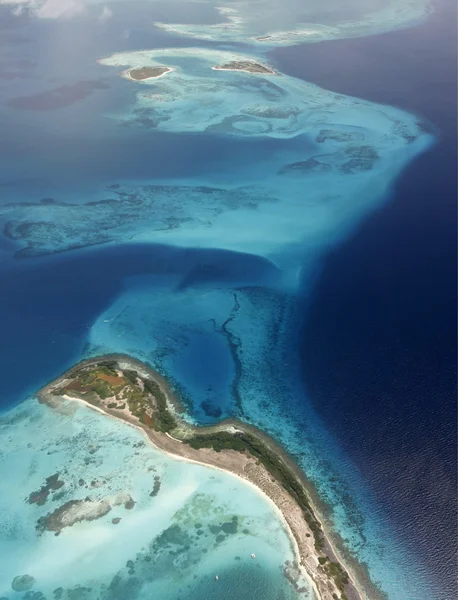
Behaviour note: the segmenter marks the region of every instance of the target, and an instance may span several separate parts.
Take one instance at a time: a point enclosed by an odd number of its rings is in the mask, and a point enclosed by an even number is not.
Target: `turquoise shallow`
[[[30,588],[36,598],[117,598],[184,597],[191,598],[231,597],[249,586],[258,597],[294,599],[298,597],[283,574],[284,562],[294,560],[290,539],[273,505],[253,487],[223,472],[170,458],[152,447],[139,431],[74,402],[63,403],[57,412],[31,398],[0,421],[2,453],[0,468],[10,476],[2,487],[0,528],[1,536],[0,594],[11,598],[22,597],[22,593],[12,593],[13,578],[28,575],[35,580]],[[109,511],[95,520],[84,520],[85,510],[81,511],[81,521],[76,525],[63,527],[56,532],[40,530],[40,518],[73,500],[99,501]],[[47,478],[57,474],[60,484],[45,498],[34,500],[33,494],[45,487]]]
[[[401,108],[338,93],[281,72],[273,49],[371,36],[426,24],[433,8],[424,0],[321,2],[192,2],[0,1],[3,37],[0,61],[0,124],[8,143],[0,148],[0,274],[3,351],[1,371],[4,412],[0,419],[0,600],[129,600],[159,598],[166,600],[293,600],[313,597],[310,581],[297,593],[283,573],[285,563],[294,559],[291,541],[280,517],[266,498],[242,481],[220,471],[175,460],[149,446],[139,431],[72,402],[54,410],[37,402],[33,392],[80,359],[106,353],[125,353],[146,362],[167,378],[188,409],[188,420],[208,424],[232,415],[266,430],[289,450],[315,486],[329,531],[354,560],[364,564],[373,584],[390,600],[444,600],[440,579],[396,528],[368,481],[337,440],[305,390],[299,358],[301,328],[327,255],[354,234],[365,220],[390,202],[399,176],[438,142],[440,132],[425,117]],[[104,514],[76,521],[55,532],[40,530],[41,518],[65,503],[88,499]],[[163,76],[138,82],[128,79],[130,69],[165,65],[172,70]],[[228,63],[264,64],[272,72],[254,73],[227,69]],[[54,475],[61,484],[44,495],[43,489]]]

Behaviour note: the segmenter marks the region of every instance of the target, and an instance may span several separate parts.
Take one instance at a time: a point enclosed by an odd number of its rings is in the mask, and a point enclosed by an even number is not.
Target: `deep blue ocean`
[[[456,9],[453,2],[437,2],[437,12],[424,26],[371,38],[312,45],[303,50],[291,49],[277,51],[285,71],[336,91],[394,105],[427,117],[440,131],[438,144],[411,164],[398,179],[391,201],[364,223],[353,237],[329,253],[325,261],[302,332],[302,357],[304,381],[316,409],[368,481],[392,521],[435,573],[439,573],[444,583],[444,597],[453,598],[456,585],[456,529],[450,525],[456,521],[457,443],[456,402],[457,214]]]
[[[272,57],[281,71],[333,91],[404,109],[427,119],[437,131],[438,142],[408,166],[395,183],[390,200],[368,217],[351,237],[333,249],[323,258],[312,295],[296,317],[301,343],[283,351],[293,362],[300,356],[302,382],[315,411],[362,478],[403,543],[440,585],[441,600],[451,600],[455,597],[456,519],[456,270],[456,208],[457,150],[456,121],[456,6],[448,0],[440,0],[434,15],[420,26],[372,37],[320,43],[273,50]],[[123,291],[126,278],[141,276],[173,277],[178,289],[210,283],[223,288],[227,282],[276,279],[274,265],[260,257],[222,250],[174,248],[158,244],[102,245],[30,259],[11,257],[12,241],[0,237],[1,410],[16,405],[85,354],[92,325]],[[130,132],[116,131],[123,144],[112,146],[110,125],[101,122],[94,137],[85,134],[94,126],[91,119],[98,102],[98,88],[90,84],[71,91],[85,99],[80,110],[76,99],[72,120],[56,117],[56,132],[42,134],[41,114],[18,110],[14,122],[3,119],[1,125],[8,143],[1,143],[0,156],[14,165],[10,177],[1,176],[1,202],[35,201],[71,188],[80,195],[94,182],[190,175],[231,159],[235,152],[240,165],[252,154],[267,155],[283,148],[281,140],[251,140],[241,145],[232,140],[194,135],[181,136],[179,146],[171,135],[157,133],[154,139],[139,134],[134,145]],[[89,55],[118,49],[108,39],[72,48],[80,79]],[[99,70],[87,77],[111,88],[113,111],[132,95],[120,82],[98,80]],[[23,30],[2,8],[2,26],[17,46]],[[139,30],[135,43],[127,40],[123,49],[141,49],[149,38]],[[37,56],[45,49],[46,32],[39,32]],[[24,78],[24,93],[35,91],[35,82]],[[4,75],[0,81],[3,101],[10,79]],[[21,74],[29,69],[25,63],[17,68]],[[164,46],[173,44],[164,34]],[[43,172],[45,162],[55,166]],[[30,161],[30,148],[37,155]]]

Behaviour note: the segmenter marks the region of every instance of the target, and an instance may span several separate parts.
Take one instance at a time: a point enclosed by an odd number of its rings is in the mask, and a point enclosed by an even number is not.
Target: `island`
[[[174,71],[172,68],[164,66],[155,66],[153,67],[140,67],[121,72],[121,76],[134,81],[142,81],[150,79],[155,79],[163,76],[170,72]]]
[[[231,61],[222,65],[217,65],[212,67],[213,70],[234,71],[241,71],[253,74],[277,75],[277,72],[265,65],[252,61],[241,60],[239,61]]]
[[[254,485],[275,504],[289,532],[296,554],[296,564],[285,565],[285,575],[299,589],[298,580],[300,574],[305,572],[313,582],[317,597],[321,600],[362,600],[364,596],[358,589],[355,580],[348,572],[325,531],[308,493],[307,481],[297,465],[276,442],[262,431],[237,419],[229,419],[212,426],[194,426],[184,419],[184,408],[161,376],[143,363],[124,355],[109,355],[83,361],[46,386],[37,393],[39,401],[55,409],[64,401],[79,401],[108,416],[120,419],[140,429],[155,447],[179,459],[201,464],[228,472]],[[106,513],[111,508],[100,503],[81,507],[70,501],[40,521],[39,528],[59,534],[63,521],[73,523],[83,519],[90,520]],[[60,487],[56,476],[48,480],[44,487],[31,497],[30,501],[37,502],[51,489]],[[129,504],[130,497],[112,500]]]

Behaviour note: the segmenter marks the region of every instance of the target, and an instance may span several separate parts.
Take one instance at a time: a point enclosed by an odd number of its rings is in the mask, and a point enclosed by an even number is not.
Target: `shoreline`
[[[148,81],[154,79],[158,79],[167,75],[176,69],[170,67],[166,67],[167,69],[166,71],[158,75],[146,77],[140,79],[136,79],[130,75],[131,70],[132,72],[136,68],[130,68],[120,72],[119,76],[123,78],[133,82],[140,83],[144,81]]]
[[[175,460],[198,465],[225,473],[241,481],[267,500],[281,521],[288,535],[292,550],[298,565],[301,575],[307,579],[317,597],[320,598],[319,592],[315,583],[306,570],[300,563],[300,553],[297,541],[282,511],[269,495],[251,481],[234,472],[212,464],[180,455],[172,453],[156,444],[144,427],[120,416],[109,413],[102,409],[82,399],[69,396],[63,396],[62,398],[67,401],[75,401],[103,415],[119,421],[140,431],[150,444],[158,451]],[[169,438],[177,442],[182,443],[182,441],[175,438],[166,433]]]
[[[322,600],[363,600],[368,598],[353,569],[348,568],[348,561],[344,560],[323,525],[323,520],[316,508],[315,502],[310,503],[313,520],[319,523],[321,529],[319,535],[322,545],[318,549],[316,531],[305,518],[300,504],[256,457],[231,449],[216,450],[211,447],[192,448],[189,444],[189,440],[220,434],[244,433],[253,436],[271,451],[278,454],[306,491],[309,499],[311,485],[292,457],[276,442],[263,432],[252,426],[236,419],[227,419],[215,425],[199,426],[188,423],[182,417],[186,410],[165,379],[153,369],[141,361],[125,355],[110,354],[81,361],[41,389],[37,394],[39,401],[55,408],[61,400],[68,401],[75,400],[102,414],[119,420],[140,430],[154,447],[172,458],[214,468],[234,476],[253,487],[273,504],[287,531],[291,541],[297,566],[296,577],[285,569],[285,574],[294,586],[299,573],[310,581],[317,597]],[[157,431],[132,414],[129,408],[121,410],[95,404],[82,398],[65,394],[56,395],[55,390],[83,369],[98,366],[105,361],[115,361],[121,373],[133,368],[142,376],[151,379],[159,385],[166,399],[168,409],[178,423],[176,427],[180,440],[166,431]],[[326,566],[337,565],[341,573],[347,573],[345,591],[335,583],[323,566],[322,560],[328,560]]]

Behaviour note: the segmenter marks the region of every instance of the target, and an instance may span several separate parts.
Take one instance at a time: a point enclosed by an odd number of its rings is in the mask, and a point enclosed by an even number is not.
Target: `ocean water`
[[[305,315],[306,323],[301,337],[303,378],[316,410],[362,472],[387,514],[414,554],[438,577],[443,598],[456,596],[456,535],[450,525],[456,518],[456,278],[456,169],[457,161],[456,122],[456,5],[452,2],[438,2],[433,16],[422,26],[397,34],[386,34],[375,38],[309,46],[300,58],[291,50],[276,51],[281,64],[290,73],[344,93],[396,104],[429,118],[440,130],[438,144],[411,164],[399,177],[392,200],[360,227],[354,236],[327,256],[321,276]],[[361,77],[349,77],[347,67],[357,62]],[[336,71],[336,56],[340,57]]]
[[[191,421],[209,423],[232,414],[255,424],[283,442],[316,486],[328,524],[352,557],[365,564],[373,582],[392,600],[453,598],[453,543],[447,535],[453,514],[453,359],[450,354],[453,309],[440,282],[449,280],[454,237],[442,229],[449,219],[453,162],[453,117],[439,119],[453,92],[428,100],[428,77],[444,80],[452,74],[418,66],[412,82],[425,78],[424,106],[403,82],[407,74],[379,49],[435,36],[450,16],[419,2],[321,3],[301,12],[293,2],[279,8],[263,1],[255,5],[266,17],[254,20],[251,5],[171,3],[62,4],[58,11],[48,1],[24,8],[20,15],[0,6],[4,49],[0,63],[1,127],[8,144],[1,144],[1,293],[3,443],[3,543],[10,558],[1,568],[2,595],[11,596],[11,579],[35,569],[48,577],[35,588],[47,595],[58,586],[91,597],[207,598],[215,594],[215,570],[221,577],[218,595],[229,598],[295,598],[281,567],[291,556],[287,536],[276,514],[255,492],[226,475],[168,460],[148,447],[137,448],[139,434],[85,409],[59,415],[35,403],[33,391],[81,358],[106,352],[125,352],[148,362],[166,376],[186,403]],[[56,538],[35,534],[36,519],[49,511],[24,501],[52,474],[65,468],[69,500],[88,495],[74,485],[87,458],[95,479],[114,469],[95,495],[99,501],[123,490],[139,502],[115,527],[110,516],[66,529]],[[199,541],[188,532],[181,559],[162,557],[157,540],[182,515],[194,511],[194,495],[209,494],[205,510],[211,520],[227,514],[253,523],[247,530],[216,545],[211,537]],[[117,76],[123,69],[164,63],[175,70],[160,79],[134,83]],[[212,70],[211,66],[248,59],[270,64],[280,75],[258,75]],[[355,74],[355,60],[378,42],[374,65],[382,64],[377,82]],[[425,215],[435,214],[438,193],[445,218],[436,220],[436,236],[421,235],[425,216],[418,216],[418,196]],[[151,480],[139,454],[146,454],[165,482],[157,499],[149,497]],[[374,346],[363,343],[367,322],[388,337]],[[412,267],[433,259],[419,249],[431,246],[437,267],[418,271]],[[87,457],[89,439],[103,437],[103,446]],[[263,558],[255,564],[245,559],[247,543]],[[441,401],[431,400],[437,378],[445,385]],[[146,551],[157,566],[154,577],[142,562]],[[82,558],[90,545],[98,569]],[[405,394],[388,394],[393,381],[398,381]],[[433,281],[437,292],[420,301]],[[76,443],[80,449],[74,458],[65,453]],[[396,29],[386,37],[361,37]],[[361,280],[378,283],[368,293]],[[438,58],[451,54],[437,43]],[[54,567],[60,554],[68,569]],[[132,544],[123,548],[127,530]],[[436,365],[447,356],[443,372]],[[411,416],[420,401],[419,418]],[[368,375],[383,372],[375,382]]]
[[[0,420],[0,435],[2,440],[1,469],[10,475],[2,484],[0,530],[2,559],[0,569],[1,594],[6,597],[22,598],[24,593],[12,591],[13,578],[28,575],[34,578],[32,592],[50,598],[57,594],[63,598],[118,598],[183,597],[192,598],[231,597],[249,584],[253,586],[255,596],[274,599],[298,597],[293,588],[284,584],[283,563],[295,560],[289,537],[269,501],[254,488],[225,473],[171,458],[152,448],[139,431],[73,402],[60,406],[58,412],[30,398]],[[55,532],[40,529],[40,520],[69,501],[88,501],[105,506],[104,515],[94,520],[84,519],[76,525],[63,527]],[[46,479],[57,474],[61,486],[37,503],[29,498],[46,484]],[[304,591],[302,597],[312,597]]]

